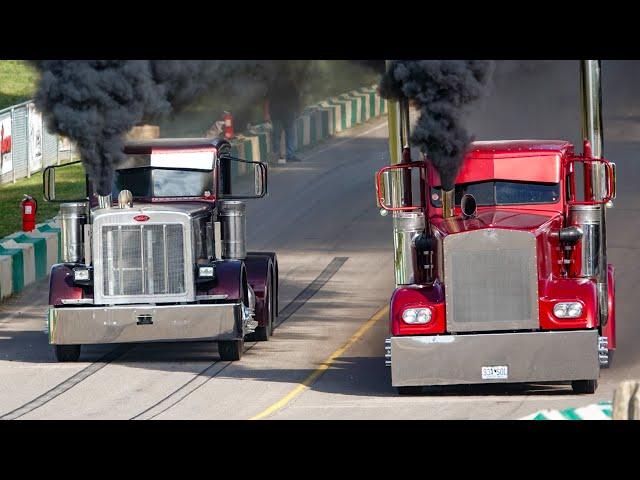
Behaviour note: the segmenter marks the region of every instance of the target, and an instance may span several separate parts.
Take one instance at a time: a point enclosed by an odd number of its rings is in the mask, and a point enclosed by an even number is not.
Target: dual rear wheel
[[[274,292],[272,281],[272,275],[270,274],[267,280],[267,287],[265,291],[265,300],[264,313],[268,320],[267,325],[256,327],[255,331],[245,337],[247,341],[268,341],[273,332],[274,325],[274,300],[273,296]],[[240,340],[219,341],[218,346],[219,354],[222,361],[237,361],[241,358],[244,348],[244,339]]]

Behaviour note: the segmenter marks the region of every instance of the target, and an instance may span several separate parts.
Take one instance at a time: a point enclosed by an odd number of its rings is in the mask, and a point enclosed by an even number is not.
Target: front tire
[[[54,345],[54,351],[57,362],[77,362],[79,359],[81,351],[81,345]]]
[[[594,394],[598,386],[598,382],[597,378],[592,380],[577,380],[570,382],[574,393],[579,394]]]
[[[244,340],[233,340],[229,341],[218,341],[218,349],[220,357],[222,361],[236,361],[240,360],[243,352],[244,344]]]
[[[422,393],[423,389],[421,386],[404,386],[402,387],[397,387],[398,394],[404,396],[413,396],[418,395]]]

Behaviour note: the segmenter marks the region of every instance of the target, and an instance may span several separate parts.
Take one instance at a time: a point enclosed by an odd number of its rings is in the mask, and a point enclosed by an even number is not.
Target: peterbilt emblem
[[[148,221],[150,217],[146,215],[137,215],[132,218],[136,221],[141,222],[143,222]]]

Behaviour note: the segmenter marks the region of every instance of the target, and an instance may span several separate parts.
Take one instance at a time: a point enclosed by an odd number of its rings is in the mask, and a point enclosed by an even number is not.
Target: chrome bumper
[[[142,342],[189,340],[228,340],[242,338],[244,334],[248,333],[246,317],[243,313],[241,303],[235,304],[199,304],[166,306],[138,305],[91,307],[50,308],[48,314],[48,331],[50,344],[96,344]]]
[[[510,383],[598,379],[599,372],[598,330],[583,331],[532,332],[456,335],[393,337],[388,339],[386,361],[391,364],[392,386],[415,386],[496,383]],[[506,379],[482,379],[482,367],[508,366],[508,375]]]

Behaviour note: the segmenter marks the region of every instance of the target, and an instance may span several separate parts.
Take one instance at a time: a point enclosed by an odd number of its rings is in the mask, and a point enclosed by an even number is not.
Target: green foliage
[[[11,183],[0,185],[0,224],[0,238],[18,231],[22,230],[22,220],[20,206],[24,194],[32,195],[38,203],[37,216],[37,222],[40,223],[57,215],[59,210],[59,204],[45,202],[42,193],[42,172],[38,172],[29,178],[17,180],[15,184]],[[56,197],[60,199],[77,199],[85,196],[85,173],[81,163],[57,169],[56,174]]]
[[[38,74],[36,70],[24,61],[14,60],[0,60],[0,109],[31,99],[34,95],[38,78]]]

